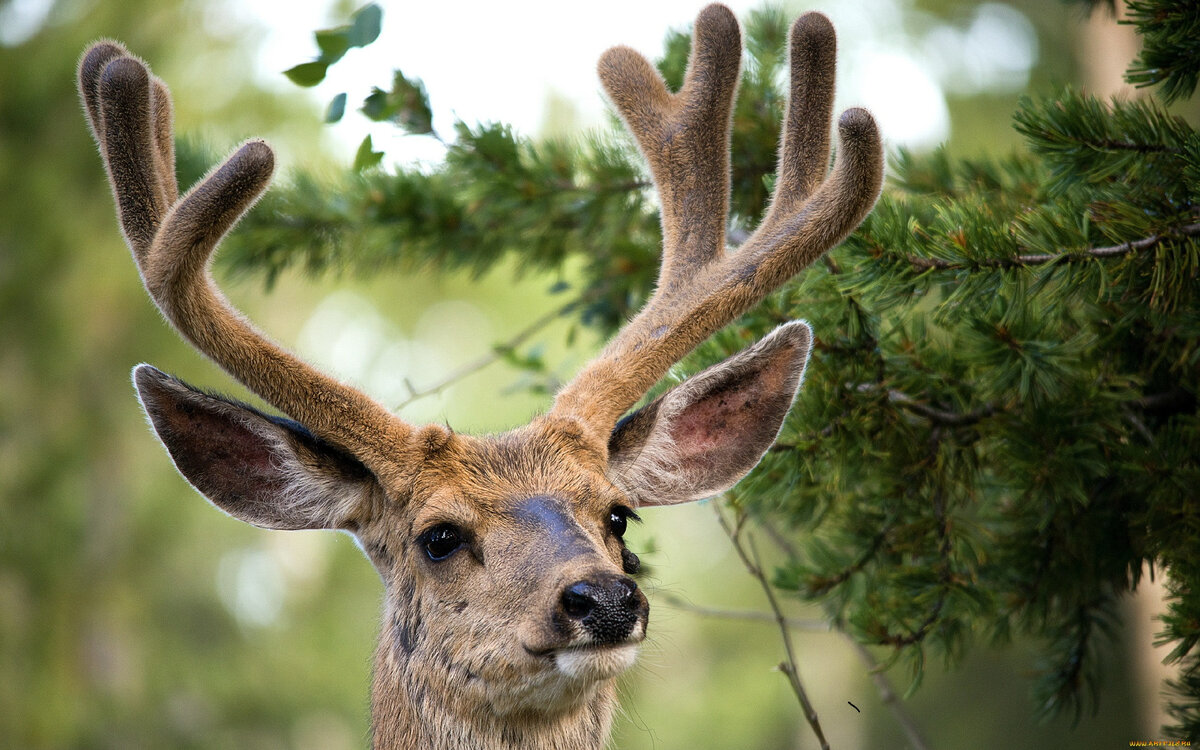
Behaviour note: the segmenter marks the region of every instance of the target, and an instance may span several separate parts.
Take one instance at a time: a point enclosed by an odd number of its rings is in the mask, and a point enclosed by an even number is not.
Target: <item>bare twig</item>
[[[913,750],[929,750],[929,745],[920,728],[872,653],[852,636],[828,621],[816,618],[785,618],[786,625],[793,630],[808,632],[835,633],[843,638],[865,664],[868,676],[876,687],[881,702],[893,715],[905,734]],[[673,608],[708,618],[764,623],[777,623],[774,613],[747,610],[729,610],[696,605],[671,594],[663,594],[660,598]]]
[[[912,256],[906,256],[906,260],[913,266],[921,270],[970,270],[982,268],[1014,268],[1046,264],[1060,261],[1071,262],[1116,257],[1153,248],[1165,240],[1200,234],[1200,222],[1171,229],[1162,233],[1116,245],[1044,254],[1023,254],[1008,258],[979,259],[962,262]]]
[[[708,618],[767,623],[776,623],[777,619],[774,614],[752,610],[730,610],[697,605],[672,594],[661,594],[657,597],[675,609]],[[833,628],[829,622],[815,618],[793,618],[785,617],[785,623],[790,629],[808,632],[832,632]]]
[[[986,404],[976,411],[965,413],[958,413],[934,407],[897,389],[887,389],[888,400],[907,410],[925,417],[938,424],[955,427],[960,426],[968,426],[994,415],[1000,408],[993,404]],[[857,390],[864,392],[882,390],[882,385],[874,383],[865,383],[857,386]]]
[[[773,613],[773,617],[780,631],[787,659],[779,665],[780,671],[784,673],[799,701],[805,716],[822,750],[829,750],[829,745],[824,735],[815,709],[807,695],[800,678],[788,622],[777,601],[772,587],[763,570],[753,540],[748,540],[749,553],[743,544],[741,538],[741,531],[745,518],[739,515],[736,525],[731,526],[722,513],[715,502],[713,506],[720,524],[730,538],[735,550],[746,568],[760,584],[767,598]]]
[[[995,414],[998,409],[994,404],[987,404],[975,411],[963,414],[953,412],[933,407],[895,389],[888,389],[888,399],[908,410],[944,425],[953,426],[967,426],[978,422]]]
[[[914,750],[929,750],[929,745],[920,728],[901,700],[870,650],[847,633],[839,631],[867,666],[867,673],[876,687],[883,704],[892,714],[900,725],[913,749]]]
[[[465,378],[482,370],[503,358],[503,352],[514,349],[581,304],[583,300],[577,298],[551,311],[540,317],[506,341],[494,346],[492,351],[464,365],[433,384],[417,390],[406,378],[405,383],[410,395],[394,409],[398,412],[418,400],[437,394]]]

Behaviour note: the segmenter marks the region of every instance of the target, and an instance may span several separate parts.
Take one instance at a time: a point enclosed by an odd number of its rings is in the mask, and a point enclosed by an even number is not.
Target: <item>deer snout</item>
[[[596,644],[613,644],[623,642],[631,636],[639,622],[646,618],[649,604],[633,579],[623,576],[609,575],[580,580],[566,586],[560,597],[560,609],[567,618],[578,623]]]

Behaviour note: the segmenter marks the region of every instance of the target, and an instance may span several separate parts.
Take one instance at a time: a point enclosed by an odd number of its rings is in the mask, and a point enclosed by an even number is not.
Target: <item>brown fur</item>
[[[175,183],[170,96],[165,85],[115,42],[98,42],[80,60],[81,97],[108,172],[123,231],[151,298],[186,339],[295,422],[198,391],[144,364],[134,370],[135,384],[151,424],[184,477],[224,512],[267,529],[336,528],[353,534],[383,579],[385,604],[372,688],[373,741],[376,748],[514,748],[580,750],[604,745],[615,706],[615,677],[630,665],[648,626],[648,603],[631,578],[637,563],[619,536],[624,517],[636,506],[685,502],[725,490],[751,469],[773,442],[800,384],[812,336],[802,322],[787,323],[750,348],[698,374],[617,424],[619,419],[678,359],[850,233],[877,197],[883,168],[878,134],[868,113],[850,109],[839,122],[842,146],[833,174],[826,180],[835,42],[830,22],[813,13],[796,21],[791,42],[792,89],[773,205],[759,230],[734,254],[723,247],[728,204],[730,120],[742,50],[737,22],[728,10],[716,4],[701,11],[683,90],[671,95],[649,62],[626,47],[609,50],[600,61],[600,78],[643,149],[662,200],[664,256],[658,291],[645,308],[557,398],[553,410],[524,427],[497,436],[465,437],[439,425],[408,426],[366,396],[320,373],[264,337],[228,305],[207,271],[215,245],[267,188],[273,169],[273,153],[263,141],[248,141],[182,198]]]

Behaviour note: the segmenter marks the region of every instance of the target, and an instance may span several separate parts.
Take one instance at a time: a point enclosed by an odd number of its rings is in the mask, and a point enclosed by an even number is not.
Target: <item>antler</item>
[[[833,99],[836,41],[832,24],[820,13],[805,14],[791,27],[791,89],[773,202],[762,224],[738,250],[727,253],[724,234],[730,185],[728,160],[732,106],[740,72],[741,43],[738,22],[726,7],[714,4],[703,9],[695,22],[693,43],[684,84],[678,94],[669,93],[662,78],[645,58],[626,46],[609,49],[598,63],[601,80],[648,161],[660,197],[664,241],[662,266],[656,291],[648,303],[557,396],[551,415],[580,419],[603,441],[616,421],[678,361],[711,334],[735,319],[847,236],[863,220],[879,196],[883,172],[882,146],[873,117],[863,109],[848,109],[838,121],[841,148],[831,175],[825,180],[829,162],[829,128]]]
[[[82,57],[78,72],[80,90],[91,128],[107,168],[122,228],[148,292],[162,313],[188,341],[254,392],[322,438],[352,454],[379,475],[395,471],[394,457],[413,429],[364,394],[322,374],[269,340],[238,314],[212,282],[208,269],[209,258],[221,239],[264,192],[273,173],[274,154],[264,141],[249,140],[180,199],[175,177],[171,98],[167,86],[119,44],[104,41],[94,44]]]

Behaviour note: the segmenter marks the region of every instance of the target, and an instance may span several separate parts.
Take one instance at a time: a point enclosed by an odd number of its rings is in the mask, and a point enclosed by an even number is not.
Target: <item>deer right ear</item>
[[[639,506],[673,504],[711,497],[733,486],[757,464],[776,438],[801,382],[810,353],[811,331],[806,322],[794,321],[778,328],[751,347],[699,373],[622,420],[610,434],[608,478]]]
[[[268,416],[247,406],[196,390],[148,365],[138,365],[132,375],[141,402],[154,429],[183,477],[220,509],[237,519],[260,527],[286,530],[325,528],[354,530],[377,483],[373,474],[358,461],[318,439],[294,421]]]

